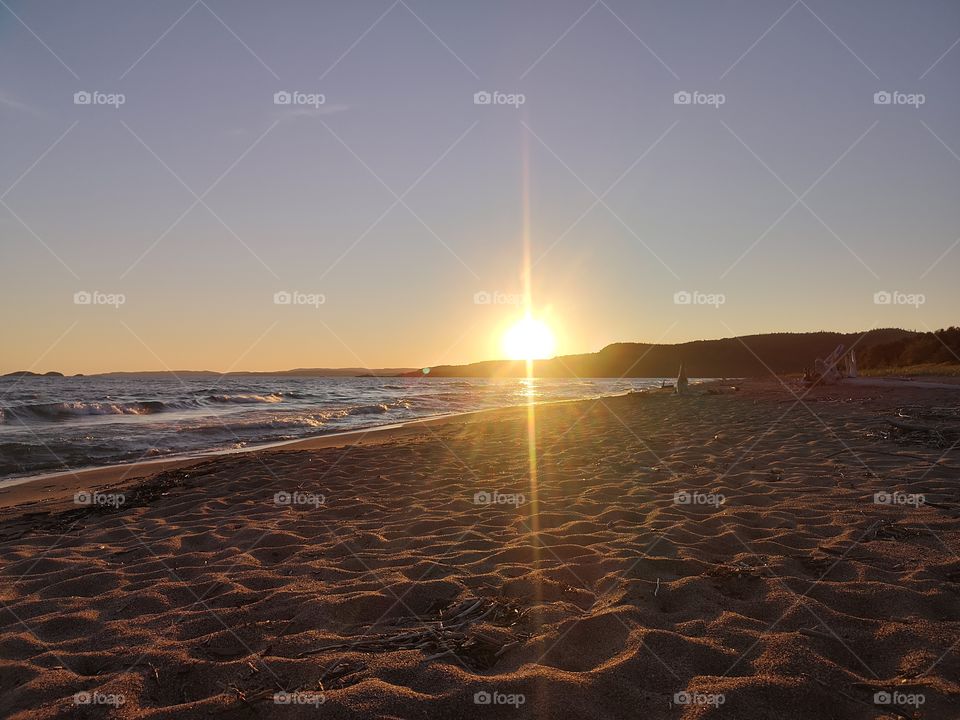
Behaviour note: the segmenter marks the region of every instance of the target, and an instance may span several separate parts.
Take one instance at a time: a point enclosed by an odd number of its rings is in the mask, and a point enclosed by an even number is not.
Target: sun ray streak
[[[536,431],[535,385],[534,358],[530,352],[525,356],[527,389],[527,443],[529,470],[530,501],[527,507],[532,540],[534,569],[539,569],[540,561],[538,473]],[[531,244],[531,232],[529,139],[525,136],[523,140],[522,199],[523,292],[525,318],[529,320],[532,316]],[[535,586],[535,592],[538,604],[542,599],[542,589],[538,582]]]

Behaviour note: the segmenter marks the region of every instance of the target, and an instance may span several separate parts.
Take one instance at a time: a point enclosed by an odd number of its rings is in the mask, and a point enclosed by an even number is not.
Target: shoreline
[[[106,487],[115,489],[162,472],[185,469],[203,463],[249,454],[304,450],[315,450],[353,445],[368,445],[389,442],[407,435],[416,435],[419,428],[440,426],[461,420],[476,422],[504,413],[524,411],[531,405],[513,405],[429,416],[393,423],[275,442],[260,443],[246,447],[233,449],[218,449],[195,453],[179,454],[160,458],[36,474],[0,480],[0,509],[7,509],[21,504],[63,500],[81,490],[96,490]],[[939,382],[941,378],[918,381],[911,378],[882,377],[861,377],[827,387],[907,389],[959,391],[960,382]],[[588,402],[637,394],[654,394],[664,392],[664,388],[653,387],[640,390],[632,390],[589,398],[549,400],[531,404],[536,407]],[[721,387],[731,383],[768,384],[783,391],[779,381],[768,378],[742,379],[728,378],[691,381],[691,387]]]
[[[0,480],[0,509],[7,509],[23,504],[65,500],[77,491],[93,491],[108,487],[115,489],[162,472],[185,469],[202,463],[251,454],[303,450],[315,450],[353,445],[368,445],[389,442],[408,435],[415,435],[423,428],[432,428],[461,420],[476,422],[503,413],[526,411],[530,405],[512,405],[429,416],[399,422],[294,439],[253,445],[244,448],[212,450],[200,453],[177,455],[160,458],[43,473]],[[533,408],[583,402],[594,402],[600,399],[620,397],[634,393],[658,392],[662,388],[649,388],[641,390],[632,390],[595,397],[544,401],[532,404]],[[698,382],[694,386],[703,386],[722,381],[710,379]]]

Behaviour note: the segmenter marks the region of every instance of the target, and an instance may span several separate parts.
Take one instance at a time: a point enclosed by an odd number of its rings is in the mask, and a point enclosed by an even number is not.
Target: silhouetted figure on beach
[[[675,392],[678,394],[683,394],[687,392],[688,388],[688,379],[683,362],[681,362],[675,388]]]

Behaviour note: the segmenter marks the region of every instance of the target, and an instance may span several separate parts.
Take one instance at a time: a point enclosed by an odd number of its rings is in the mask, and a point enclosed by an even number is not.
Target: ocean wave
[[[85,416],[108,415],[148,415],[165,411],[168,407],[160,401],[113,402],[77,401],[75,402],[43,403],[0,408],[0,422],[7,423],[11,420],[30,421],[63,421]]]
[[[387,413],[394,409],[411,409],[410,403],[405,400],[397,400],[389,403],[380,403],[357,406],[348,409],[348,413],[352,415],[377,414]]]
[[[410,403],[404,399],[390,402],[378,403],[306,412],[281,414],[265,411],[251,411],[240,417],[221,416],[181,425],[175,429],[178,434],[188,434],[248,433],[258,431],[311,429],[323,428],[331,422],[355,416],[382,415],[397,410],[410,410]]]
[[[252,404],[267,403],[272,404],[282,402],[284,395],[281,393],[273,393],[265,395],[261,395],[252,393],[246,393],[242,394],[229,394],[209,395],[205,398],[208,402],[226,404],[230,403],[243,404]]]
[[[320,416],[287,416],[267,418],[258,418],[247,420],[236,420],[197,424],[180,427],[175,432],[188,435],[195,433],[206,434],[223,434],[232,435],[243,432],[247,433],[251,432],[271,430],[315,429],[323,427],[329,417],[325,413]]]
[[[390,409],[388,405],[384,403],[380,403],[376,404],[366,405],[356,407],[350,409],[350,414],[376,414],[388,412]]]
[[[216,398],[228,403],[236,398],[242,399],[252,397],[274,397],[296,399],[306,399],[316,397],[314,393],[297,390],[278,390],[270,389],[265,392],[263,388],[241,387],[233,388],[219,387],[215,384],[207,387],[186,390],[186,395],[200,399]]]

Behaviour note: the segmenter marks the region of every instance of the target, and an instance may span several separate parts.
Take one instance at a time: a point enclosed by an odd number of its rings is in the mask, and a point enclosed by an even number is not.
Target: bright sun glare
[[[505,333],[503,339],[503,349],[508,358],[514,360],[527,360],[553,357],[556,345],[554,335],[550,328],[543,321],[527,315],[514,323]]]

